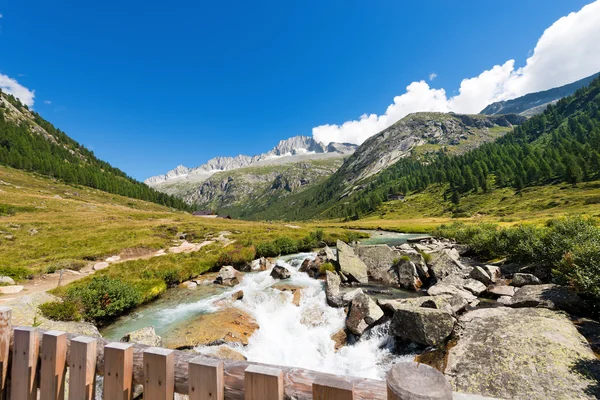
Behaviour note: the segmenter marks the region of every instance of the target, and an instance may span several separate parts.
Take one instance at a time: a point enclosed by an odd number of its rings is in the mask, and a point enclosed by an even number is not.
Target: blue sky
[[[259,153],[268,150],[280,140],[299,134],[312,135],[314,127],[356,120],[364,113],[384,114],[395,97],[404,93],[411,82],[423,80],[432,88],[444,88],[448,98],[457,94],[462,81],[514,59],[517,67],[524,66],[545,29],[563,16],[581,9],[588,1],[571,0],[437,1],[287,1],[221,2],[187,1],[158,2],[151,0],[87,2],[67,0],[58,2],[32,1],[0,1],[0,73],[35,91],[34,109],[60,129],[93,150],[98,156],[139,179],[165,172],[179,164],[194,167],[215,156]],[[355,137],[342,131],[329,135],[321,133],[322,138]],[[522,87],[535,87],[555,82],[548,80]],[[476,105],[455,107],[458,111],[480,106]]]

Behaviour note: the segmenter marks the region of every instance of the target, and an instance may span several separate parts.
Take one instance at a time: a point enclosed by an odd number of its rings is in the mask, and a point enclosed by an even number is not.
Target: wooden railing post
[[[144,400],[172,400],[174,396],[174,355],[172,350],[161,348],[153,347],[145,350],[143,355],[144,371]]]
[[[37,400],[37,393],[38,385],[36,372],[37,368],[39,349],[39,340],[36,328],[28,327],[18,327],[14,329],[14,338],[13,353],[11,375],[11,399],[20,400]]]
[[[321,379],[315,381],[312,386],[313,396],[313,400],[354,400],[354,385],[342,379]]]
[[[11,324],[11,309],[8,307],[0,307],[0,400],[7,400],[7,387],[6,383],[8,368],[8,362],[10,350],[10,345],[12,329]]]
[[[224,364],[222,360],[214,359],[207,359],[203,357],[197,357],[189,362],[188,372],[189,392],[189,400],[224,400],[224,393],[223,370]]]
[[[66,369],[67,337],[66,333],[58,331],[47,331],[43,335],[41,354],[40,391],[40,400],[63,400],[65,395],[65,379]]]
[[[70,340],[69,377],[69,400],[93,400],[95,396],[96,360],[97,340],[89,337],[80,336]]]
[[[387,384],[388,400],[452,400],[452,389],[449,383],[441,372],[427,365],[416,363],[405,362],[396,364],[391,368],[387,375]]]
[[[281,369],[257,365],[251,365],[245,369],[244,384],[245,400],[283,400],[284,391],[283,382],[283,372]]]
[[[133,345],[126,343],[110,343],[104,347],[104,399],[119,400],[130,400],[132,396],[133,366]]]

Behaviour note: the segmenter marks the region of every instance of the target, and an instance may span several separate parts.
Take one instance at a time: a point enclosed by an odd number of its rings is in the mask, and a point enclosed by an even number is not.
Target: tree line
[[[485,144],[463,155],[451,156],[443,149],[422,159],[411,157],[402,159],[381,173],[361,191],[328,211],[328,216],[352,218],[374,211],[392,194],[407,194],[421,191],[433,184],[442,184],[447,186],[443,196],[457,205],[464,194],[486,192],[494,188],[513,187],[517,192],[526,187],[564,182],[575,184],[584,181],[600,179],[600,78],[596,78],[588,87],[580,89],[571,96],[562,99],[555,105],[549,105],[543,114],[535,116],[494,142]]]
[[[0,102],[0,164],[23,170],[34,172],[61,180],[68,184],[87,186],[114,194],[147,201],[186,211],[192,211],[192,207],[179,198],[159,192],[140,182],[130,177],[122,171],[95,157],[93,153],[45,120],[37,113],[30,111],[36,123],[26,120],[18,122],[8,117],[8,109]],[[20,111],[29,109],[13,96],[5,94],[0,91],[0,95]],[[37,127],[41,128],[51,136],[46,138],[44,132]]]

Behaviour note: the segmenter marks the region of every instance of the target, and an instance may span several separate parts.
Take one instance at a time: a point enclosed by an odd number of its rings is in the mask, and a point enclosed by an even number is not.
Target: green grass
[[[72,288],[86,288],[97,277],[113,278],[129,285],[139,294],[139,305],[161,295],[169,286],[211,270],[217,269],[225,263],[242,263],[256,258],[256,248],[267,243],[277,243],[276,254],[308,249],[319,244],[316,238],[333,245],[337,239],[348,240],[355,234],[336,227],[321,232],[312,224],[303,224],[296,229],[280,224],[200,218],[151,203],[109,194],[90,188],[69,186],[57,181],[21,171],[0,166],[0,187],[3,204],[16,206],[16,212],[0,217],[0,274],[10,276],[17,280],[24,280],[41,273],[52,273],[59,269],[78,269],[110,256],[166,249],[178,243],[179,235],[186,232],[188,240],[196,243],[217,238],[223,232],[228,232],[227,236],[233,243],[225,247],[218,240],[196,252],[185,254],[168,254],[164,256],[118,263],[55,291],[59,295],[64,295]]]
[[[410,195],[403,200],[385,202],[378,210],[356,221],[344,222],[329,221],[320,225],[331,227],[339,227],[355,229],[382,229],[400,232],[429,233],[439,225],[454,221],[469,223],[490,222],[502,225],[511,225],[523,222],[529,222],[541,224],[552,218],[580,215],[600,218],[600,181],[579,183],[576,187],[566,183],[526,188],[517,194],[512,188],[495,189],[486,193],[469,194],[462,197],[458,207],[443,198],[444,187],[437,185],[432,186],[422,192]]]

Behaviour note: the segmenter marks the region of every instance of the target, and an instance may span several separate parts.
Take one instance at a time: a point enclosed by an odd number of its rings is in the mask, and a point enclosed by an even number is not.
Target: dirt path
[[[171,247],[166,250],[163,249],[156,251],[145,249],[125,249],[118,255],[109,257],[103,261],[89,264],[79,271],[69,270],[58,271],[51,274],[43,274],[32,279],[22,283],[23,288],[20,292],[12,294],[5,294],[0,296],[0,304],[8,302],[21,297],[41,292],[45,292],[81,279],[93,274],[97,271],[108,267],[112,265],[122,263],[127,261],[144,260],[169,254],[190,253],[198,251],[204,247],[219,241],[224,247],[236,241],[227,238],[230,232],[223,231],[217,238],[199,243],[192,243],[185,241],[176,246]]]

